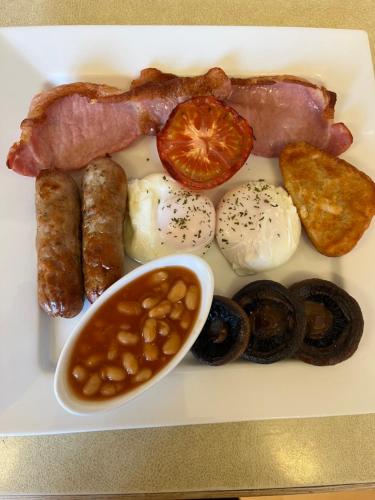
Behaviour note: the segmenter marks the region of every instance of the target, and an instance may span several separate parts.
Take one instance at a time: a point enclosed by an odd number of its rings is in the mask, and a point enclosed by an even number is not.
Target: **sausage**
[[[92,303],[112,284],[123,275],[124,267],[124,259],[123,228],[126,208],[127,180],[124,170],[117,164],[109,158],[101,158],[90,163],[85,169],[82,186],[83,210],[82,233],[84,287],[87,298]]]
[[[73,317],[81,311],[83,304],[83,285],[80,244],[80,222],[81,216],[79,190],[74,180],[67,174],[62,171],[52,170],[43,170],[36,179],[36,206],[37,228],[36,244],[37,248],[38,300],[40,306],[48,315],[69,318]]]

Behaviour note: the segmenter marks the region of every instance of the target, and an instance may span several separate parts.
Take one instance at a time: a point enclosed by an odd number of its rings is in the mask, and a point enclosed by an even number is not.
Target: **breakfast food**
[[[124,245],[129,256],[142,263],[160,256],[182,252],[204,255],[215,235],[220,249],[238,276],[272,269],[287,262],[297,249],[302,229],[297,211],[313,244],[324,255],[339,256],[351,250],[369,225],[375,212],[375,186],[371,179],[351,165],[334,157],[349,148],[353,138],[344,123],[334,123],[335,93],[303,79],[287,75],[231,79],[218,67],[199,77],[180,77],[151,68],[144,70],[127,93],[110,86],[80,83],[63,85],[37,95],[32,102],[28,118],[22,122],[21,140],[10,149],[7,165],[22,175],[36,176],[38,235],[38,293],[40,306],[51,316],[73,317],[82,309],[82,287],[91,303],[124,273]],[[254,281],[236,293],[233,301],[216,295],[207,324],[191,350],[198,359],[211,365],[223,364],[242,355],[247,360],[266,364],[294,356],[313,364],[335,364],[354,354],[363,332],[363,319],[358,304],[346,293],[332,285],[310,280],[293,286],[290,291],[272,281]],[[106,398],[124,393],[155,375],[179,349],[195,320],[201,293],[195,276],[177,268],[163,269],[127,287],[125,296],[117,294],[107,309],[103,307],[90,323],[78,341],[71,365],[70,380],[78,395],[89,398]],[[210,198],[191,191],[214,188],[232,177],[244,164],[254,145],[253,153],[265,157],[280,156],[280,166],[288,192],[261,180],[248,182],[224,194],[216,213]],[[126,148],[142,135],[156,135],[159,158],[172,177],[158,173],[131,182],[129,188],[129,213],[125,224],[128,185],[124,171],[107,154]],[[90,162],[83,175],[82,272],[80,258],[80,209],[77,185],[63,171],[82,168]]]
[[[336,158],[306,143],[289,144],[280,155],[280,166],[285,185],[296,206],[302,222],[310,239],[319,252],[327,256],[341,256],[352,250],[369,225],[375,213],[375,184],[368,176],[346,161]]]
[[[124,259],[123,230],[126,206],[127,184],[126,176],[123,169],[109,158],[102,158],[91,163],[85,170],[82,185],[82,255],[85,293],[90,302],[94,302],[108,287],[122,276],[124,269]]]
[[[215,210],[211,200],[206,196],[192,192],[182,187],[168,175],[158,173],[147,176],[140,180],[134,180],[129,183],[128,190],[128,215],[125,225],[125,246],[127,255],[140,262],[146,262],[158,257],[180,252],[187,252],[201,255],[205,253],[214,238],[215,224]]]
[[[67,169],[72,170],[82,168],[94,159],[126,148],[143,134],[157,134],[167,120],[169,115],[178,104],[196,96],[213,96],[224,101],[248,121],[256,137],[253,154],[269,157],[278,156],[286,144],[304,140],[335,155],[342,154],[351,144],[353,139],[351,133],[343,123],[333,123],[336,94],[301,78],[285,75],[230,79],[221,68],[213,68],[204,75],[195,77],[181,77],[151,68],[142,71],[128,92],[109,86],[82,82],[58,86],[34,96],[28,116],[21,124],[21,139],[10,148],[7,161],[7,166],[22,175],[36,176],[40,170],[47,168]]]
[[[253,129],[255,138],[253,154],[268,157],[277,157],[286,144],[304,140],[335,155],[339,155],[349,148],[353,141],[352,135],[348,128],[342,123],[333,123],[336,94],[303,78],[289,75],[269,75],[246,78],[231,78],[231,95],[226,99],[226,103],[233,108],[242,116],[247,119]],[[132,88],[147,83],[165,82],[174,79],[176,75],[162,72],[155,68],[148,68],[141,71],[140,77],[132,82]]]
[[[214,295],[209,315],[203,328],[199,336],[191,349],[194,356],[199,360],[207,364],[217,366],[233,361],[241,356],[247,347],[251,333],[250,322],[245,312],[237,303],[230,299],[222,296]]]
[[[305,335],[306,321],[302,304],[288,290],[280,284],[269,280],[262,280],[253,282],[245,286],[234,295],[233,300],[241,306],[249,317],[251,329],[250,341],[243,355],[246,360],[258,363],[269,364],[293,356],[299,348]]]
[[[336,94],[322,86],[316,85],[302,78],[286,75],[280,76],[264,76],[248,78],[235,78],[231,80],[232,86],[232,92],[227,102],[253,126],[255,140],[253,154],[268,157],[278,157],[284,146],[297,141],[306,141],[334,155],[339,155],[349,148],[353,141],[352,135],[347,127],[342,123],[333,123]]]
[[[54,170],[43,170],[36,179],[36,207],[37,229],[36,243],[37,249],[38,300],[40,306],[48,315],[69,318],[73,317],[81,311],[83,304],[83,289],[80,244],[80,222],[81,216],[79,194],[78,188],[74,181],[68,174]]]
[[[130,391],[150,379],[168,364],[184,343],[193,327],[200,307],[201,293],[199,282],[195,274],[187,268],[179,267],[165,267],[145,274],[131,282],[117,292],[94,313],[80,334],[73,349],[68,371],[68,381],[76,395],[85,399],[107,399]]]
[[[217,207],[216,238],[220,249],[236,273],[240,275],[252,274],[279,266],[287,261],[296,250],[300,239],[301,227],[298,215],[291,199],[282,187],[276,187],[261,180],[253,182],[249,182],[231,190],[224,195]]]
[[[148,84],[126,92],[104,85],[81,83],[62,85],[41,93],[33,99],[28,116],[21,124],[21,140],[13,145],[8,154],[7,166],[22,175],[36,176],[40,170],[53,167],[64,170],[72,170],[82,168],[94,159],[125,148],[141,135],[154,134],[161,128],[176,105],[194,96],[211,95],[224,100],[230,93],[230,80],[220,68],[213,68],[203,76],[177,78],[163,83]]]
[[[132,89],[139,86],[143,85],[147,83],[160,83],[165,82],[172,79],[178,78],[178,76],[174,74],[170,73],[165,73],[161,71],[156,68],[146,68],[142,69],[139,75],[136,79],[132,80],[130,87]]]
[[[210,312],[204,327],[192,348],[192,353],[198,360],[211,365],[220,365],[237,359],[240,354],[248,361],[266,364],[293,357],[314,365],[324,366],[337,364],[351,357],[357,349],[362,336],[364,324],[362,313],[359,305],[346,291],[329,281],[314,278],[304,280],[293,285],[288,290],[280,284],[269,280],[257,281],[250,283],[237,292],[231,300],[224,297],[214,296]],[[237,303],[236,308],[232,305]]]
[[[209,189],[221,184],[230,178],[243,166],[251,151],[253,144],[252,130],[246,120],[238,115],[233,109],[223,104],[212,96],[207,97],[197,97],[178,105],[171,114],[163,129],[157,136],[157,147],[161,162],[172,177],[187,187],[194,190]]]
[[[303,341],[295,356],[305,362],[320,366],[337,364],[351,357],[357,349],[362,336],[364,323],[361,310],[357,302],[345,291],[333,283],[325,280],[317,279],[308,279],[290,286],[290,292],[295,298],[303,303],[306,320],[306,333]]]

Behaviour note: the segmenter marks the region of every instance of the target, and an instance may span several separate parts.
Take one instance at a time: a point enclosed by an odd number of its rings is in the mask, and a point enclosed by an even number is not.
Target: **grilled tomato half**
[[[238,114],[235,110],[213,97],[197,97],[180,104],[174,109],[164,127],[157,136],[157,146],[160,159],[165,168],[173,178],[188,188],[193,190],[210,189],[223,183],[231,177],[243,166],[253,147],[253,131],[247,121]]]

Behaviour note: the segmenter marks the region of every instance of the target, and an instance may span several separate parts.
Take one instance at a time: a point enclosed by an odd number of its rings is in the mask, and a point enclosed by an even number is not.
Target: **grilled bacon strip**
[[[277,157],[287,144],[300,141],[305,141],[336,156],[341,154],[352,144],[353,138],[348,128],[342,123],[334,123],[335,93],[301,78],[287,75],[229,79],[221,68],[213,68],[204,75],[196,77],[182,77],[162,72],[155,68],[146,68],[133,83],[128,93],[109,86],[84,83],[78,83],[59,86],[40,94],[33,99],[28,117],[21,124],[21,139],[9,150],[7,166],[22,175],[36,176],[42,169],[54,167],[62,170],[82,168],[92,160],[126,148],[140,136],[148,134],[153,135],[159,131],[176,105],[194,96],[212,95],[225,101],[249,121],[254,131],[255,138],[253,154],[268,157]]]
[[[59,86],[40,94],[33,99],[28,117],[21,123],[21,140],[13,145],[8,154],[7,166],[22,175],[35,176],[43,169],[55,168],[61,170],[73,170],[83,168],[92,160],[126,148],[139,137],[145,134],[154,134],[161,128],[176,105],[192,97],[199,95],[212,95],[220,99],[225,99],[231,91],[230,80],[220,68],[213,68],[203,75],[195,77],[180,77],[160,83],[154,82],[134,88],[127,92],[104,85],[77,83]]]
[[[246,78],[231,78],[232,92],[225,102],[248,120],[254,132],[255,139],[252,153],[259,156],[270,157],[278,157],[285,146],[290,143],[304,141],[333,155],[338,156],[349,148],[353,141],[351,131],[342,123],[334,123],[334,110],[336,102],[336,94],[322,86],[314,84],[305,79],[288,75],[277,75]],[[176,75],[162,72],[155,68],[147,68],[142,70],[139,77],[132,82],[131,88],[175,79]]]
[[[304,79],[286,75],[249,78],[245,79],[237,78],[232,79],[232,92],[227,102],[252,125],[255,138],[253,154],[265,157],[278,157],[286,144],[302,141],[309,143],[335,156],[339,155],[349,148],[353,140],[352,134],[343,123],[334,123],[334,110],[336,102],[336,94],[322,86],[316,85]]]

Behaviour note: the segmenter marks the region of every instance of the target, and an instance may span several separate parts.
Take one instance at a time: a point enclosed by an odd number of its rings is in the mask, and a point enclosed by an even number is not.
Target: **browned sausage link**
[[[124,264],[123,229],[126,205],[127,181],[125,173],[121,167],[108,158],[102,158],[89,164],[84,173],[82,190],[83,202],[83,266],[85,293],[90,302],[94,302],[108,287],[122,276]]]
[[[37,234],[36,240],[38,260],[38,299],[41,307],[48,315],[69,318],[75,316],[81,311],[83,304],[83,286],[80,244],[80,221],[81,217],[79,191],[75,181],[67,174],[61,171],[53,170],[43,170],[36,179],[36,200]]]

